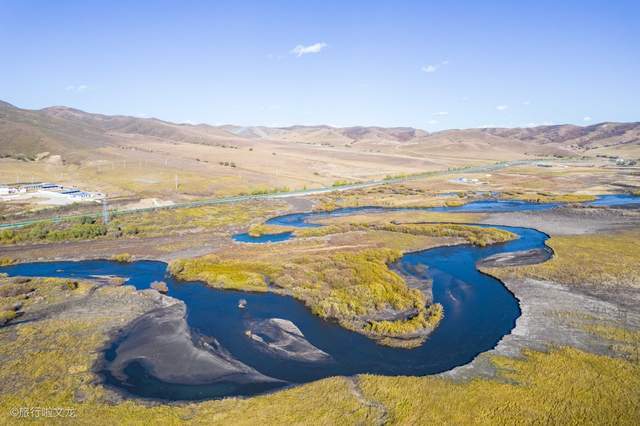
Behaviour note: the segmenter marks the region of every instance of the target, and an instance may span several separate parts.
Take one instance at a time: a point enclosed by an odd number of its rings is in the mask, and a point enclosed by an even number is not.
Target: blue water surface
[[[128,278],[127,283],[146,290],[153,281],[165,281],[169,288],[169,295],[185,302],[188,309],[187,320],[193,331],[205,337],[214,338],[237,359],[266,375],[285,381],[281,386],[307,382],[330,376],[366,373],[389,375],[425,375],[443,372],[468,363],[479,354],[495,347],[499,340],[512,330],[520,313],[517,299],[496,279],[477,271],[476,263],[485,257],[499,253],[544,248],[547,235],[536,230],[516,227],[494,226],[519,235],[514,241],[482,247],[467,244],[434,248],[406,254],[391,266],[394,270],[421,280],[432,279],[433,300],[444,307],[444,318],[424,344],[414,349],[401,349],[382,346],[367,338],[314,315],[300,302],[291,297],[268,293],[252,293],[214,289],[200,282],[179,281],[168,275],[166,263],[155,261],[120,263],[104,260],[48,262],[18,264],[0,268],[0,272],[15,276],[36,276],[82,278],[110,275]],[[270,390],[257,385],[240,387],[232,383],[193,385],[165,383],[156,379],[138,363],[132,363],[125,371],[129,378],[122,382],[103,371],[105,383],[138,396],[172,400],[193,400],[255,394]],[[249,322],[269,318],[280,318],[292,321],[312,344],[331,355],[333,362],[311,363],[280,358],[262,351],[245,335]],[[271,219],[266,223],[301,227],[320,226],[309,221],[332,216],[405,209],[387,209],[376,207],[359,207],[326,212],[291,214]],[[433,211],[507,211],[542,210],[557,207],[557,204],[540,204],[517,201],[486,200],[457,207],[434,208]],[[253,238],[244,233],[235,237],[236,241],[260,243],[282,241],[293,237],[290,232]],[[627,202],[627,197],[603,196],[597,201],[599,206]],[[116,341],[106,353],[107,359],[118,349]],[[240,298],[248,301],[245,309],[237,308]]]

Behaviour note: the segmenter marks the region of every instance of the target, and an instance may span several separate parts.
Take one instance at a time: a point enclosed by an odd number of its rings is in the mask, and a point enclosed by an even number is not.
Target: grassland
[[[345,192],[318,197],[322,209],[373,205],[401,207],[405,206],[428,207],[438,205],[446,205],[447,201],[451,203],[468,202],[478,197],[477,192],[490,192],[505,193],[504,198],[511,199],[525,199],[537,202],[564,202],[571,203],[589,201],[596,195],[605,193],[620,192],[620,182],[635,188],[638,182],[633,168],[624,169],[607,167],[608,162],[597,160],[590,161],[574,161],[550,162],[551,167],[539,167],[532,165],[514,166],[488,173],[470,173],[426,176],[418,180],[412,180],[390,185]],[[472,185],[456,183],[451,178],[457,176],[478,179],[480,183]],[[441,195],[447,193],[447,198]]]
[[[268,290],[268,280],[270,276],[276,276],[282,268],[265,263],[235,260],[222,260],[213,254],[202,258],[177,260],[171,263],[169,270],[173,275],[181,279],[190,281],[199,280],[207,282],[211,286],[221,288],[263,292]]]
[[[554,236],[546,242],[554,251],[555,255],[551,260],[541,264],[504,268],[488,268],[489,273],[502,277],[514,276],[532,278],[551,281],[576,286],[588,285],[597,286],[623,286],[640,288],[640,231],[630,231],[614,234],[597,234],[558,236]]]
[[[424,188],[420,184],[412,183],[386,185],[326,194],[317,197],[316,210],[327,211],[345,207],[377,206],[386,207],[418,207],[459,206],[471,200],[470,195],[465,191],[461,191],[453,198],[437,197],[437,193],[432,190]]]
[[[458,212],[454,213],[448,212],[436,212],[424,210],[399,210],[395,211],[386,211],[382,213],[367,213],[365,212],[342,217],[338,216],[315,220],[315,223],[330,225],[348,224],[355,223],[376,224],[395,223],[399,224],[406,223],[438,222],[443,223],[465,223],[480,222],[486,215],[482,213],[470,213]]]
[[[323,318],[337,320],[342,326],[368,335],[373,338],[396,337],[428,328],[433,329],[442,316],[442,310],[436,307],[429,308],[424,295],[418,290],[409,288],[401,277],[386,266],[400,257],[400,251],[387,249],[368,249],[364,250],[330,253],[294,255],[276,262],[246,261],[235,259],[221,259],[215,255],[196,259],[176,260],[169,265],[171,273],[181,279],[206,281],[210,286],[248,291],[268,291],[270,282],[272,290],[290,294],[301,300],[317,315]],[[415,313],[405,320],[391,321],[364,320],[385,308],[400,312],[415,309]],[[424,339],[418,339],[412,342],[394,342],[398,344],[413,345]],[[395,343],[388,339],[387,344]]]
[[[590,163],[574,162],[567,161],[561,164],[554,164],[553,167],[515,166],[487,173],[455,174],[426,176],[418,180],[413,180],[382,186],[317,196],[319,210],[329,210],[341,207],[374,206],[399,207],[428,207],[463,204],[478,198],[477,192],[498,192],[505,199],[520,199],[536,202],[561,202],[574,203],[592,200],[596,194],[620,191],[611,184],[617,182],[633,183],[632,170],[614,170],[603,167],[597,168]],[[478,179],[478,184],[459,184],[450,179],[456,176],[462,176]]]
[[[504,199],[516,200],[520,200],[539,203],[579,203],[593,201],[597,198],[590,194],[582,194],[568,193],[568,194],[544,192],[534,192],[512,191],[508,191],[500,193],[500,197]]]
[[[388,268],[387,264],[399,259],[400,252],[386,249],[370,249],[352,253],[337,253],[327,256],[301,257],[286,265],[282,273],[273,279],[277,284],[287,289],[295,296],[305,301],[315,314],[323,318],[336,319],[344,327],[367,335],[376,339],[382,339],[381,343],[396,346],[415,346],[423,341],[424,337],[407,341],[392,339],[417,332],[433,329],[441,319],[443,313],[440,306],[430,308],[424,294],[419,290],[409,288],[400,276]],[[409,318],[393,321],[368,320],[365,318],[387,309],[399,312],[415,310],[416,314]]]
[[[43,278],[33,279],[29,278],[9,279],[0,275],[0,326],[12,321],[24,314],[25,310],[29,310],[32,305],[37,304],[39,300],[46,300],[47,303],[59,303],[71,297],[78,297],[86,294],[90,286],[87,282],[63,279],[49,278]]]
[[[500,372],[497,380],[477,379],[466,382],[454,382],[448,379],[433,377],[383,377],[367,375],[360,378],[360,384],[365,397],[379,402],[389,409],[390,423],[395,424],[549,424],[607,424],[634,425],[640,421],[640,401],[637,397],[637,392],[640,387],[640,363],[623,358],[615,358],[593,354],[566,347],[552,350],[548,353],[527,351],[524,359],[496,357],[491,360]]]
[[[482,246],[501,242],[505,242],[515,238],[515,234],[510,232],[494,228],[482,228],[477,226],[458,224],[374,224],[351,223],[353,224],[333,225],[315,228],[300,228],[295,231],[295,235],[301,237],[316,237],[340,233],[356,231],[365,231],[369,230],[384,231],[439,237],[461,238],[472,244]]]
[[[389,207],[410,207],[425,208],[446,206],[455,207],[463,205],[478,198],[474,191],[464,190],[458,190],[446,197],[438,196],[438,192],[426,188],[423,181],[418,181],[356,190],[335,194],[327,194],[319,197],[316,210],[326,211],[344,207],[376,206]],[[500,188],[499,195],[501,199],[518,200],[540,203],[578,203],[596,200],[594,194],[566,193],[550,190],[544,190],[545,186],[539,186],[537,191],[526,187],[519,189],[508,189]],[[495,190],[499,188],[491,188],[496,184],[488,184],[483,190]],[[545,187],[555,188],[553,181]],[[436,180],[437,178],[425,179],[425,181]]]

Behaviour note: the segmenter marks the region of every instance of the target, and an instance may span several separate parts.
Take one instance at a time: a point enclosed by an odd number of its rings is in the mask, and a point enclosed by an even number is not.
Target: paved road
[[[513,166],[535,163],[542,160],[520,160],[516,161],[502,162],[484,166],[465,167],[424,173],[389,179],[374,180],[353,184],[296,191],[271,193],[266,194],[239,196],[216,198],[156,207],[119,210],[110,210],[108,215],[117,215],[137,213],[165,209],[174,209],[234,203],[252,200],[274,199],[296,197],[365,188],[382,185],[392,184],[421,179],[427,177],[459,173],[480,173],[493,171]],[[0,229],[7,229],[21,227],[38,223],[51,221],[56,222],[89,216],[93,214],[81,214],[54,216],[17,222],[1,223]],[[92,215],[96,216],[102,215],[102,210]]]

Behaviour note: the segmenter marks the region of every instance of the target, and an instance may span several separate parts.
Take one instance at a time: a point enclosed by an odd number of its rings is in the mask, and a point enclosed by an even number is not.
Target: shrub
[[[119,253],[121,254],[117,254],[113,255],[111,259],[114,261],[122,263],[129,263],[133,261],[133,257],[128,253]]]
[[[7,257],[0,257],[0,266],[6,266],[14,264],[16,262],[14,259]]]
[[[1,310],[0,313],[0,326],[2,326],[6,324],[17,317],[17,312],[13,310]]]
[[[198,259],[184,259],[171,262],[169,266],[169,272],[178,278],[186,280],[201,280],[207,282],[210,286],[232,289],[237,289],[249,291],[265,291],[268,289],[267,282],[267,276],[272,275],[276,273],[276,268],[266,263],[258,262],[249,262],[234,260],[221,260],[215,256],[208,256]]]
[[[464,238],[469,242],[476,245],[483,246],[490,244],[512,240],[516,237],[514,233],[494,228],[485,228],[477,226],[458,224],[395,224],[389,223],[377,224],[355,223],[329,225],[324,227],[299,229],[295,231],[295,235],[301,237],[315,237],[352,231],[377,230],[406,233],[406,234],[431,236],[438,237],[449,237]]]

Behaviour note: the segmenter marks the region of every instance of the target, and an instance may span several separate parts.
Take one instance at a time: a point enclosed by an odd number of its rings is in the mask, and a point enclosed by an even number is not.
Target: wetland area
[[[536,263],[547,260],[553,253],[545,244],[549,236],[539,231],[523,227],[491,226],[515,234],[516,238],[510,241],[482,246],[462,244],[409,252],[388,266],[413,285],[429,293],[429,299],[443,307],[444,317],[421,345],[415,348],[394,348],[381,345],[365,336],[318,317],[294,297],[273,293],[252,293],[211,288],[204,283],[181,281],[169,275],[166,262],[138,261],[129,263],[101,260],[25,263],[2,267],[0,271],[12,276],[87,279],[99,277],[120,277],[140,291],[157,282],[165,282],[169,289],[167,295],[177,301],[143,316],[124,329],[107,347],[96,368],[105,384],[137,397],[165,400],[198,400],[235,396],[249,396],[326,377],[365,374],[420,376],[445,372],[469,363],[479,354],[493,349],[504,336],[510,333],[521,313],[517,298],[497,279],[478,270],[477,263],[496,265],[505,254],[510,254],[508,265]],[[543,204],[519,201],[481,200],[460,206],[429,209],[439,212],[474,212],[493,213],[549,210],[559,207],[558,203]],[[366,213],[371,214],[408,210],[363,207],[324,212],[295,213],[268,219],[267,224],[294,227],[319,227],[315,220]],[[243,243],[271,243],[294,238],[291,232],[252,237],[247,234],[238,234],[233,239]],[[637,197],[612,195],[600,197],[590,204],[600,206],[633,206]],[[402,312],[408,316],[416,313]]]

